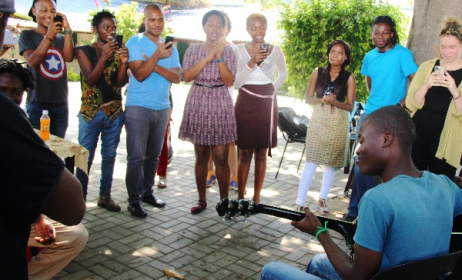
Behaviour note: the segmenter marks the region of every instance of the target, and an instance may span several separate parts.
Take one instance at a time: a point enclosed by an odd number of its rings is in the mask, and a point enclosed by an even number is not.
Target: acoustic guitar
[[[243,222],[248,217],[255,214],[266,214],[295,221],[299,221],[305,218],[305,214],[301,212],[298,212],[282,208],[256,203],[251,200],[234,200],[226,198],[217,204],[216,209],[219,215],[225,220],[229,220],[233,219],[236,220],[240,218]],[[327,228],[340,233],[344,238],[351,257],[354,251],[354,242],[353,237],[356,231],[357,226],[356,221],[350,222],[324,216],[316,215],[323,226],[327,220]]]

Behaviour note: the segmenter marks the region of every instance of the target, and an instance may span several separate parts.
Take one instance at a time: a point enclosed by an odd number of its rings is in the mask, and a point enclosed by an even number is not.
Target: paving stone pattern
[[[215,210],[215,205],[220,201],[217,183],[207,190],[208,209],[198,215],[190,215],[190,209],[198,199],[194,174],[194,160],[193,144],[177,139],[185,99],[190,85],[182,84],[172,86],[174,104],[172,130],[173,159],[168,168],[168,188],[162,189],[154,188],[155,195],[165,200],[167,204],[163,210],[145,205],[148,215],[145,219],[132,218],[127,209],[127,196],[125,184],[126,154],[125,129],[122,133],[117,156],[112,189],[112,197],[122,208],[121,213],[113,213],[101,208],[96,205],[99,187],[101,157],[98,146],[90,175],[89,193],[87,197],[87,211],[83,221],[89,232],[89,241],[79,256],[54,278],[63,280],[98,279],[174,279],[164,274],[164,269],[174,270],[184,276],[186,280],[205,279],[259,279],[262,267],[271,261],[281,261],[304,269],[312,256],[323,251],[319,242],[313,237],[301,232],[290,225],[290,221],[262,214],[251,216],[244,222],[222,221]],[[285,142],[279,131],[278,147],[273,150],[273,158],[268,158],[268,165],[261,198],[262,203],[290,209],[294,209],[300,175],[303,169],[304,158],[298,174],[297,169],[303,146],[297,143],[289,144],[277,181],[274,179]],[[80,106],[80,83],[69,83],[70,91],[70,125],[65,139],[77,142],[78,128],[77,114]],[[319,167],[307,200],[311,209],[315,209],[323,171]],[[338,170],[329,196],[341,198],[347,177],[342,170]],[[309,108],[299,101],[286,97],[278,97],[279,106],[290,106],[299,112]],[[247,185],[246,199],[251,199],[253,192],[253,180],[254,168],[252,164]],[[339,234],[333,233],[336,241],[345,249],[344,241]],[[237,192],[230,190],[229,198],[237,198]],[[343,205],[339,211],[345,210]]]

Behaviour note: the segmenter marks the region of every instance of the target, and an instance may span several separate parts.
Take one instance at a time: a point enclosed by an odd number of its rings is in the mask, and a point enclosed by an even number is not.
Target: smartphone
[[[118,48],[121,48],[123,43],[123,35],[116,34],[118,35],[115,36],[115,40]]]
[[[444,68],[445,67],[441,66],[438,65],[434,67],[434,71],[437,72],[438,72],[442,75],[444,75]]]
[[[63,22],[63,17],[60,15],[56,15],[53,19],[54,22]]]
[[[4,38],[4,42],[2,42],[6,45],[16,45],[18,42],[19,36],[20,35],[8,29],[6,29],[5,32]]]
[[[260,50],[265,51],[263,52],[268,52],[269,50],[269,45],[267,44],[261,44],[260,46]]]
[[[174,38],[175,37],[170,36],[166,36],[165,40],[165,44],[169,43],[167,42],[172,42],[172,45],[168,46],[167,49],[171,48],[173,44]]]

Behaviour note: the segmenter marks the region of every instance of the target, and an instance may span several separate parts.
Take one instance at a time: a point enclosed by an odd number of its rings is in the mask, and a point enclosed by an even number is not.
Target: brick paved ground
[[[163,268],[173,269],[185,276],[187,280],[202,279],[259,279],[262,266],[273,261],[282,261],[303,269],[314,254],[322,252],[322,247],[314,238],[295,229],[290,225],[290,221],[261,214],[250,217],[244,222],[223,222],[213,208],[219,200],[218,187],[215,185],[207,191],[208,199],[208,209],[199,215],[190,215],[190,208],[198,198],[193,171],[194,157],[192,144],[177,139],[185,99],[189,85],[174,85],[172,89],[174,96],[174,108],[172,131],[173,159],[168,169],[168,187],[162,190],[155,188],[155,194],[166,201],[167,205],[163,210],[147,206],[148,217],[144,219],[133,218],[127,210],[127,195],[124,181],[126,164],[125,130],[123,131],[115,168],[112,196],[122,207],[121,213],[113,213],[96,206],[99,184],[101,158],[98,149],[91,172],[86,215],[83,222],[90,234],[88,243],[80,255],[53,279],[171,279],[164,274]],[[289,144],[278,179],[274,179],[285,142],[280,134],[278,147],[273,150],[273,159],[269,158],[267,172],[262,193],[262,203],[293,209],[304,159],[298,175],[296,171],[303,145],[299,144]],[[77,141],[78,122],[76,117],[80,103],[80,87],[78,83],[70,83],[70,125],[67,135],[68,140]],[[341,170],[337,172],[330,196],[339,198],[333,200],[338,211],[331,211],[337,214],[345,209],[345,199],[341,199],[347,176]],[[314,210],[323,170],[319,168],[307,200]],[[299,112],[306,108],[299,101],[279,96],[279,106],[291,106]],[[253,191],[253,166],[252,164],[248,183],[247,198],[251,198]],[[336,241],[344,247],[344,240],[337,234],[333,234]],[[236,191],[230,191],[230,198],[237,198]]]

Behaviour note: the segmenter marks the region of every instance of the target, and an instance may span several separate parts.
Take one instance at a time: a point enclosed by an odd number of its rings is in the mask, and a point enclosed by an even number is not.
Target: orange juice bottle
[[[48,114],[48,110],[43,110],[42,115],[40,119],[40,135],[41,139],[45,141],[49,139],[50,137],[50,118]]]

